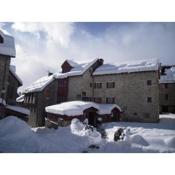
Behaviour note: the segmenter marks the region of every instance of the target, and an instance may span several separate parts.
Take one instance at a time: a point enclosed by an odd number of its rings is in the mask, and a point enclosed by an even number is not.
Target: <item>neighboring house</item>
[[[115,63],[115,65],[107,64],[103,64],[92,73],[88,71],[82,76],[69,77],[68,101],[77,100],[93,101],[99,103],[114,103],[119,105],[124,112],[123,120],[129,121],[150,122],[157,122],[159,119],[159,62],[156,60],[144,60],[142,61],[135,61],[129,62]]]
[[[0,98],[6,100],[7,92],[8,83],[9,71],[11,58],[15,57],[16,55],[14,39],[13,37],[6,34],[4,34],[0,29]]]
[[[36,106],[37,113],[37,117],[30,117],[34,119],[43,122],[35,122],[36,126],[42,126],[44,123],[44,118],[46,117],[46,113],[44,112],[44,108],[51,105],[60,103],[66,101],[77,101],[75,100],[92,101],[98,103],[118,104],[123,111],[123,116],[122,120],[128,121],[151,122],[158,122],[159,118],[159,83],[160,69],[159,71],[160,63],[156,60],[145,60],[133,62],[116,63],[115,65],[107,64],[103,64],[103,59],[96,59],[88,63],[82,64],[77,64],[70,60],[66,60],[62,65],[62,73],[56,73],[51,76],[44,78],[48,79],[47,83],[43,85],[39,80],[32,85],[31,87],[34,87],[34,92],[31,93],[30,88],[26,88],[30,91],[25,91],[25,103],[30,104],[32,100],[29,96],[36,92],[35,98],[39,96],[35,102],[36,103],[39,98],[43,100],[38,100],[44,102],[46,98],[44,96],[45,89],[50,92],[48,94],[49,102],[49,103],[42,105],[42,108]],[[37,86],[35,83],[43,86],[38,93]],[[54,83],[54,88],[50,85]]]
[[[17,75],[15,71],[15,67],[14,66],[10,66],[11,58],[15,57],[16,55],[16,53],[14,39],[13,37],[0,31],[0,119],[10,115],[19,117],[20,118],[23,120],[27,121],[30,113],[30,111],[24,108],[17,106],[16,106],[17,88],[22,85],[22,81],[20,79]]]
[[[29,120],[29,124],[33,126],[41,126],[45,125],[45,118],[46,116],[45,107],[48,106],[67,101],[68,99],[69,78],[75,76],[82,76],[87,72],[91,72],[95,70],[98,66],[102,65],[101,59],[96,59],[92,61],[92,62],[79,65],[70,60],[66,60],[62,65],[62,72],[65,72],[63,73],[54,73],[56,74],[46,76],[41,78],[25,89],[23,93],[25,94],[24,101],[24,106],[31,110],[31,116]]]
[[[169,113],[167,112],[175,113],[175,65],[167,66],[163,65],[165,66],[161,66],[161,70],[160,87],[160,113]]]
[[[57,81],[52,74],[41,78],[32,84],[32,85],[25,89],[22,100],[23,100],[24,97],[23,106],[28,108],[31,112],[28,123],[32,126],[34,127],[38,126],[42,126],[45,125],[45,107],[51,105],[56,104],[57,102],[57,93],[58,85]]]

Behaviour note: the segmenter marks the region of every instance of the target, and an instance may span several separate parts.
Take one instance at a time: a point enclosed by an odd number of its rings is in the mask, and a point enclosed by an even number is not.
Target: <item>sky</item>
[[[15,38],[16,58],[12,58],[11,64],[16,65],[16,69],[17,73],[23,82],[23,87],[19,89],[21,90],[28,86],[39,78],[48,74],[48,72],[59,72],[61,64],[67,59],[71,59],[78,63],[87,62],[97,58],[103,58],[105,63],[110,63],[114,64],[121,61],[158,58],[163,64],[175,64],[175,23],[149,23],[105,22],[98,22],[60,23],[28,23],[30,22],[22,23],[17,23],[0,23],[0,28],[10,34]]]

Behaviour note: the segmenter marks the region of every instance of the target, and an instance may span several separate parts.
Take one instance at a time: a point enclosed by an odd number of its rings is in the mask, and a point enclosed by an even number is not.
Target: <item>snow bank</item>
[[[175,148],[175,137],[173,137],[169,139],[166,141],[166,144],[170,147]]]
[[[150,59],[146,60],[130,61],[124,62],[120,62],[115,65],[109,64],[104,64],[95,70],[93,74],[96,75],[112,74],[125,73],[135,72],[148,71],[154,71],[159,69],[159,63],[157,59]]]
[[[138,134],[131,136],[131,141],[132,143],[144,146],[148,146],[150,144],[140,135],[136,135]]]
[[[32,131],[28,124],[21,120],[13,116],[10,116],[1,120],[0,121],[0,152],[38,152],[38,142],[36,134]]]

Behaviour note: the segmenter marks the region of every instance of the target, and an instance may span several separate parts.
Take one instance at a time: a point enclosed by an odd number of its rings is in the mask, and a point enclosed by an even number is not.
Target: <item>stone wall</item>
[[[69,87],[68,100],[78,100],[77,95],[83,93],[81,92],[86,92],[86,97],[101,97],[102,103],[106,103],[106,97],[115,97],[115,103],[121,107],[124,112],[124,119],[129,121],[152,122],[157,122],[159,117],[159,86],[158,82],[159,78],[158,76],[158,72],[154,71],[150,72],[127,73],[122,74],[104,75],[97,75],[92,78],[88,72],[83,76],[69,77]],[[102,83],[102,88],[96,89],[90,87],[90,83],[94,83],[98,83],[96,82]],[[106,85],[107,82],[115,82],[115,88],[107,88]],[[151,97],[152,102],[147,103],[148,97]],[[147,85],[147,80],[151,80],[151,85]]]
[[[8,104],[16,104],[16,98],[18,97],[17,90],[20,85],[20,84],[14,76],[15,75],[11,75],[13,74],[9,71],[8,85],[7,92],[7,100]]]

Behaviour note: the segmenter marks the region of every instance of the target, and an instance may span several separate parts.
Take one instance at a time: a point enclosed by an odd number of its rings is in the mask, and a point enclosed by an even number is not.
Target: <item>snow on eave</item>
[[[16,74],[15,70],[14,70],[12,65],[10,65],[10,69],[9,69],[12,74],[20,84],[22,87],[23,83],[20,77]]]
[[[56,79],[55,78],[54,73],[53,75],[47,76],[45,76],[39,79],[33,83],[22,92],[26,94],[28,93],[39,92],[40,92],[52,82]]]
[[[2,33],[4,32],[0,30],[0,34],[4,40],[4,42],[2,43],[0,43],[0,54],[2,55],[6,55],[12,57],[16,57],[16,52],[14,38],[12,36]]]
[[[14,111],[28,115],[30,115],[30,110],[27,109],[19,106],[7,105],[6,104],[6,108]]]
[[[127,73],[144,72],[151,71],[155,71],[159,70],[160,66],[160,64],[158,60],[156,59],[150,59],[146,60],[140,60],[136,61],[120,62],[119,63],[114,65],[110,64],[104,64],[98,68],[94,71],[93,75],[99,75],[114,74]]]
[[[16,98],[16,102],[23,102],[24,100],[25,95],[22,95]]]

